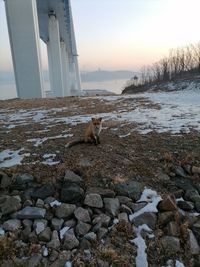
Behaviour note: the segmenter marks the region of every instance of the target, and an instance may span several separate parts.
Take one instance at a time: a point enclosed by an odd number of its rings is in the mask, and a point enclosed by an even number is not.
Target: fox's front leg
[[[100,140],[99,136],[96,136],[97,144],[100,144]]]

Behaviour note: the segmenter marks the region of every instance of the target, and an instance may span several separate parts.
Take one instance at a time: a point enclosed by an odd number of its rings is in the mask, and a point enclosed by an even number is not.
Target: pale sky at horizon
[[[79,66],[80,70],[95,70],[98,68],[110,70],[126,69],[127,70],[137,70],[143,66],[151,64],[167,54],[171,48],[181,47],[192,43],[194,44],[200,41],[199,15],[200,5],[200,0],[71,0],[76,39],[79,58]],[[5,70],[12,70],[12,62],[5,14],[4,1],[0,0],[0,71]],[[46,47],[42,43],[42,58],[43,68],[47,69],[47,58]]]

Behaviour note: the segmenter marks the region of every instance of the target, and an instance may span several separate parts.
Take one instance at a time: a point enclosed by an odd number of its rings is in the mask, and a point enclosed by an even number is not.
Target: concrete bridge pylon
[[[79,95],[81,92],[81,85],[78,65],[76,44],[70,0],[4,0],[6,9],[7,20],[14,70],[18,97],[23,98],[39,98],[45,96],[43,83],[41,61],[40,38],[44,41],[47,46],[47,50],[49,67],[49,74],[51,91],[53,96],[60,97],[74,95]]]

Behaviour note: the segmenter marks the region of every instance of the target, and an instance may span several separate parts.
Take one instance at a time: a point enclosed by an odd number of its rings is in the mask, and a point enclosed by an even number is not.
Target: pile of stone
[[[194,262],[200,251],[200,219],[195,212],[200,211],[199,201],[200,199],[199,191],[194,187],[184,189],[183,183],[177,181],[177,186],[182,189],[177,191],[175,195],[169,195],[164,197],[157,205],[157,210],[145,209],[150,201],[138,201],[144,188],[141,183],[133,181],[121,183],[116,185],[114,190],[94,187],[86,188],[82,178],[78,175],[71,171],[67,170],[63,179],[60,183],[52,184],[38,185],[32,175],[28,174],[20,174],[13,176],[8,176],[6,173],[0,172],[0,185],[1,189],[0,200],[0,239],[13,232],[17,238],[13,241],[19,249],[18,255],[15,259],[16,267],[19,263],[23,266],[39,266],[42,261],[43,266],[70,266],[74,256],[80,249],[85,252],[87,260],[91,258],[91,251],[94,243],[100,243],[104,241],[116,227],[117,224],[128,225],[130,230],[134,234],[134,227],[145,224],[155,231],[155,238],[159,230],[159,236],[163,249],[169,251],[169,255],[182,251],[182,241],[186,242],[190,248],[190,252],[194,257]],[[104,262],[100,259],[97,259],[97,266],[109,266],[109,262]],[[26,253],[28,247],[32,246],[35,245],[35,250],[29,254]],[[8,258],[2,266],[15,266],[10,264]],[[141,211],[134,219],[131,219],[131,215]]]

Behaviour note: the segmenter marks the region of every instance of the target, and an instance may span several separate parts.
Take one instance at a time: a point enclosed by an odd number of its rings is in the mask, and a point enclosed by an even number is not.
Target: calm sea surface
[[[100,82],[83,82],[82,85],[82,89],[92,90],[97,89],[104,89],[114,93],[120,94],[127,82],[127,80],[122,79],[120,80],[115,80]],[[0,100],[16,98],[17,96],[16,92],[16,88],[15,83],[0,83]],[[50,88],[49,82],[44,82],[44,86],[45,90],[49,90]]]

